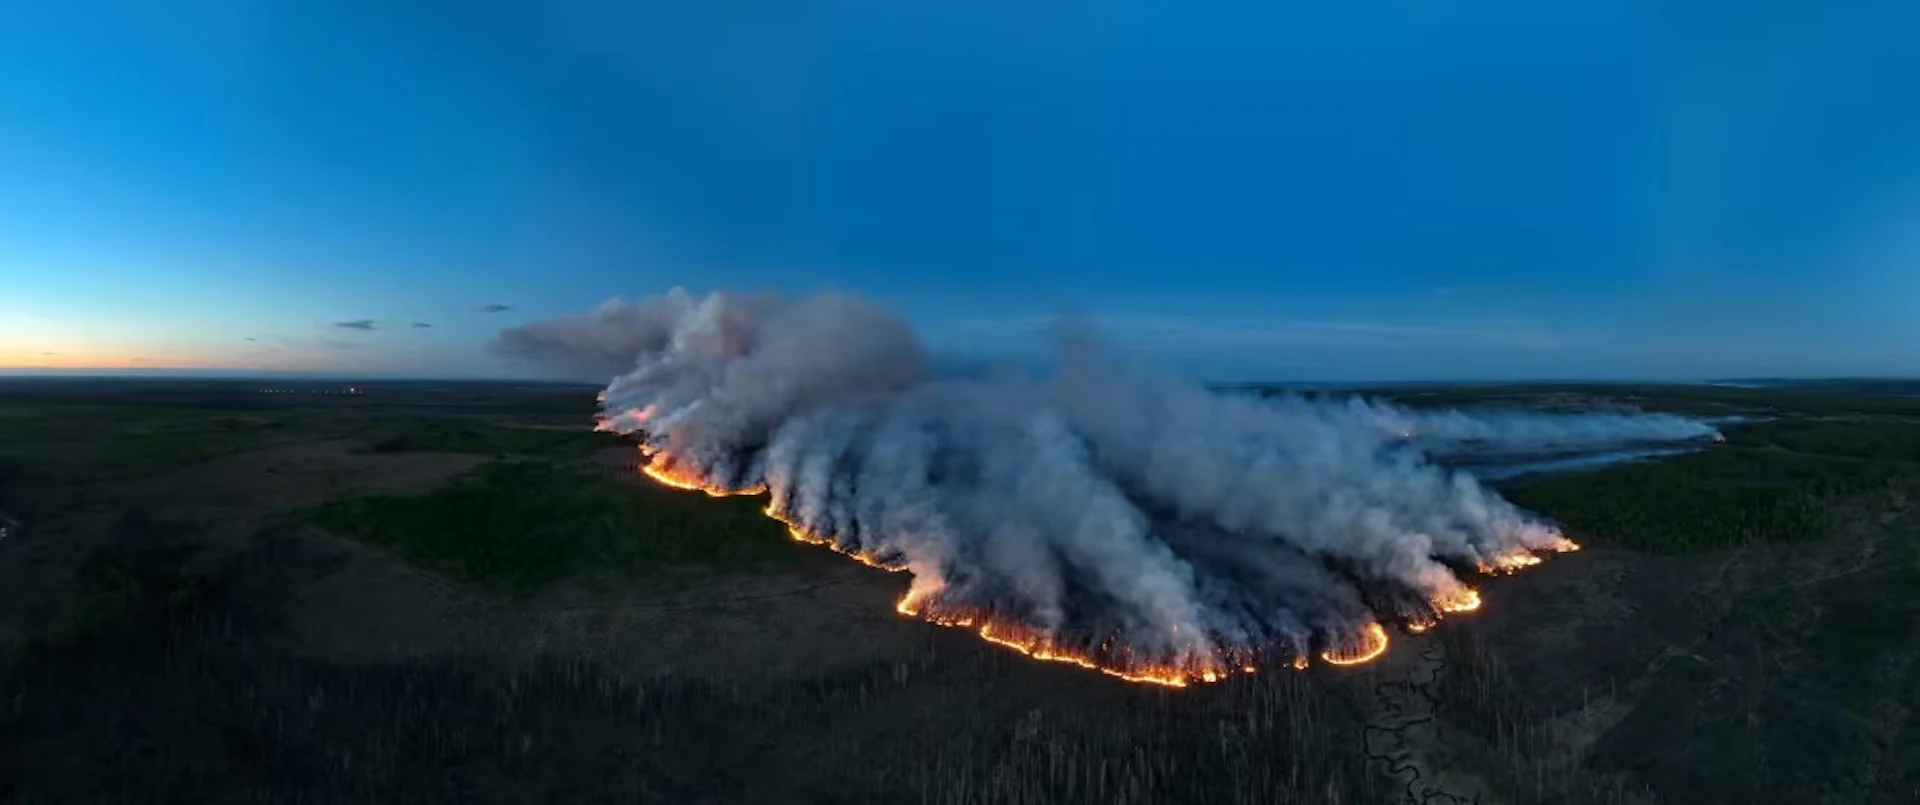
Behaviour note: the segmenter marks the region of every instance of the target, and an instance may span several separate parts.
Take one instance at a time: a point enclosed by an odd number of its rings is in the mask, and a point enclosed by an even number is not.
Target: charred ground
[[[634,479],[630,448],[578,426],[593,414],[593,389],[546,385],[0,380],[0,515],[19,521],[0,542],[0,802],[124,801],[1197,802],[1909,802],[1920,796],[1920,484],[1920,399],[1864,383],[1758,389],[1669,386],[1426,387],[1382,392],[1410,405],[1619,406],[1752,418],[1710,452],[1503,483],[1510,498],[1561,522],[1588,549],[1487,585],[1485,610],[1397,640],[1384,660],[1360,667],[1277,670],[1172,692],[1027,660],[954,631],[899,618],[890,609],[905,580],[795,543],[749,499],[711,499]]]

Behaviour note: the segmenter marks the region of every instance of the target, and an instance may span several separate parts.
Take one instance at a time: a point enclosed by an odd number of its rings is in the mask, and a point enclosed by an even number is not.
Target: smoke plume
[[[678,290],[654,299],[608,302],[592,311],[505,331],[495,347],[503,354],[614,378],[603,393],[601,428],[639,437],[656,480],[715,493],[768,493],[768,513],[791,526],[795,536],[913,576],[901,612],[965,627],[1039,657],[1073,662],[1136,679],[1178,684],[1266,664],[1302,664],[1314,653],[1336,663],[1368,658],[1386,647],[1386,624],[1423,629],[1445,613],[1479,606],[1468,578],[1537,563],[1536,553],[1575,548],[1551,525],[1514,507],[1468,475],[1431,462],[1429,452],[1576,448],[1711,436],[1712,428],[1683,418],[1649,415],[1425,412],[1360,400],[1334,402],[1224,394],[1115,358],[1084,327],[1061,326],[1055,371],[953,379],[932,373],[912,330],[896,316],[852,296],[694,295]]]
[[[619,298],[610,299],[588,311],[507,329],[488,347],[493,354],[557,376],[600,381],[632,371],[642,356],[665,350],[677,323],[696,305],[696,300],[683,290],[677,288],[663,296],[634,302]],[[487,312],[506,307],[489,305]]]
[[[1437,458],[1493,454],[1528,454],[1609,449],[1630,445],[1711,440],[1719,436],[1717,429],[1699,420],[1670,414],[1599,412],[1572,415],[1520,410],[1414,410],[1352,396],[1342,406],[1303,402],[1296,397],[1278,402],[1278,407],[1310,410],[1316,408],[1397,438]]]

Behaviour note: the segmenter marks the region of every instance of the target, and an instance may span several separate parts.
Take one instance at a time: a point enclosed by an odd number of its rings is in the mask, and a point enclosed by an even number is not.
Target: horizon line
[[[169,367],[106,369],[102,368],[0,367],[0,379],[135,379],[288,380],[396,382],[465,382],[532,383],[560,385],[603,385],[603,382],[506,375],[440,375],[399,373]],[[1358,380],[1295,379],[1231,380],[1200,380],[1207,387],[1319,386],[1323,387],[1407,385],[1557,385],[1603,384],[1705,384],[1755,382],[1813,382],[1872,381],[1920,382],[1920,375],[1836,375],[1815,375],[1708,376],[1687,378],[1663,378],[1626,376],[1574,378],[1525,377],[1385,378]]]

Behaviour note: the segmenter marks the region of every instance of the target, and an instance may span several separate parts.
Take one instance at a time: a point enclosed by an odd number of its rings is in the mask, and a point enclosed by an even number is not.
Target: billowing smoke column
[[[1536,552],[1574,550],[1575,544],[1460,473],[1430,463],[1420,450],[1395,449],[1410,439],[1536,446],[1692,438],[1712,431],[1688,420],[1650,416],[1424,413],[1383,405],[1229,396],[1114,360],[1085,332],[1062,327],[1057,371],[1043,378],[1013,373],[986,379],[930,378],[915,336],[899,318],[851,296],[692,295],[678,290],[655,300],[608,302],[590,313],[509,330],[495,345],[503,354],[583,370],[625,365],[602,394],[601,428],[640,437],[654,479],[715,494],[768,493],[768,513],[788,524],[796,537],[914,577],[900,612],[961,627],[1039,658],[1072,662],[1134,680],[1181,684],[1273,664],[1303,665],[1313,653],[1336,664],[1364,661],[1386,649],[1388,623],[1421,630],[1448,612],[1474,609],[1480,600],[1462,575],[1518,569],[1538,561]]]

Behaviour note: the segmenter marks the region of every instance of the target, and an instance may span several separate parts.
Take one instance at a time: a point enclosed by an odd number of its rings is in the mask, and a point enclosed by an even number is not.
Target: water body
[[[1593,471],[1617,464],[1652,460],[1703,451],[1725,441],[1724,437],[1716,433],[1711,439],[1698,439],[1683,443],[1641,444],[1589,451],[1526,455],[1520,454],[1436,457],[1437,462],[1466,471],[1483,481],[1502,481],[1529,475]],[[1718,427],[1770,421],[1771,418],[1736,414],[1702,418],[1708,424]]]

